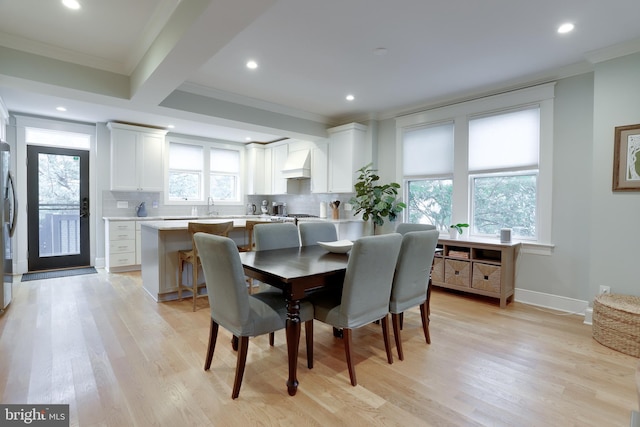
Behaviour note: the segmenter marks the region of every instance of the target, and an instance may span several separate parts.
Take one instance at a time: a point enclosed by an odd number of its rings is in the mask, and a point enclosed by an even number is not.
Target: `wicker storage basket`
[[[479,289],[491,292],[498,293],[500,292],[501,267],[499,266],[481,263],[473,263],[472,288]]]
[[[470,269],[471,263],[468,261],[460,261],[449,259],[445,259],[445,281],[447,284],[459,286],[470,287]]]
[[[442,257],[434,257],[431,276],[432,281],[437,282],[443,282],[444,280],[444,261]]]
[[[640,297],[635,296],[608,294],[604,294],[596,297],[594,301],[593,322],[593,336],[596,341],[610,348],[635,357],[640,357]]]

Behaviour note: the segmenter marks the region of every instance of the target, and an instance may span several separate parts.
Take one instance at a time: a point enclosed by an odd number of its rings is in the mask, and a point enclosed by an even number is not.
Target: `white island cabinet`
[[[192,245],[191,238],[187,230],[189,220],[166,220],[164,221],[145,221],[141,223],[141,263],[143,287],[155,301],[160,302],[177,299],[178,267],[178,251],[191,249]],[[220,223],[233,220],[234,228],[229,236],[238,244],[245,244],[244,230],[246,219],[198,219],[197,222],[204,223]],[[190,283],[191,277],[191,271],[186,267],[183,273],[185,283]],[[204,284],[204,275],[201,271],[198,276]],[[183,296],[189,296],[187,291],[183,291]]]

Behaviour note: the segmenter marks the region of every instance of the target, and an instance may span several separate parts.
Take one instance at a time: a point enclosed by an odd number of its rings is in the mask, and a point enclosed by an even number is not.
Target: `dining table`
[[[294,396],[298,389],[297,368],[298,350],[301,331],[300,316],[300,302],[311,293],[326,288],[342,286],[348,261],[348,254],[330,252],[317,245],[249,252],[240,253],[245,275],[282,290],[287,306],[286,335],[289,375],[286,383],[289,395]]]

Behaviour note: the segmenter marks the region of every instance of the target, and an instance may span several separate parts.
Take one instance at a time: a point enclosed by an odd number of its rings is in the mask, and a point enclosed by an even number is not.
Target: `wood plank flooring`
[[[288,396],[285,384],[287,374],[285,333],[277,332],[275,348],[269,348],[267,336],[251,339],[246,371],[239,399],[230,399],[236,360],[227,331],[221,329],[210,372],[203,371],[209,322],[207,301],[198,301],[199,311],[192,313],[190,300],[157,304],[142,290],[140,273],[109,274],[99,269],[99,274],[16,283],[11,308],[0,319],[0,395],[2,403],[70,403],[71,426],[269,426],[273,425],[358,426],[629,426],[630,412],[639,408],[634,375],[639,360],[607,348],[592,340],[591,327],[583,324],[583,317],[555,313],[515,302],[500,310],[497,301],[436,290],[432,294],[431,346],[424,342],[418,308],[405,313],[403,336],[405,361],[399,362],[394,346],[394,365],[387,364],[379,325],[370,325],[354,332],[357,387],[350,386],[342,341],[333,337],[331,328],[315,321],[315,369],[306,369],[304,336],[300,345],[299,390],[295,397]]]

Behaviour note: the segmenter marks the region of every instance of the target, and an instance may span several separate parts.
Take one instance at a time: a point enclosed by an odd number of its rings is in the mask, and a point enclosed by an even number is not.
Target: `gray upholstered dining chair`
[[[400,223],[396,226],[396,230],[395,232],[403,235],[408,232],[417,231],[423,231],[436,230],[436,226],[429,224],[405,223]]]
[[[337,241],[337,231],[335,225],[330,222],[299,222],[298,227],[300,236],[301,246],[307,246],[316,245],[318,241],[324,242]]]
[[[257,293],[250,296],[246,291],[246,285],[243,268],[235,242],[229,238],[197,232],[194,238],[200,257],[205,278],[211,313],[210,333],[207,353],[204,367],[205,371],[210,369],[217,338],[219,326],[223,327],[239,338],[236,371],[232,394],[233,399],[238,397],[243,377],[248,349],[249,338],[273,332],[285,328],[287,315],[286,303],[281,295],[273,293]],[[305,322],[308,367],[312,368],[313,354],[313,307],[310,303],[302,301],[300,305],[300,320]]]
[[[254,250],[258,251],[287,248],[292,247],[299,247],[300,245],[298,230],[295,224],[291,223],[274,223],[270,224],[256,224],[254,227],[254,241],[255,245]]]
[[[391,234],[363,237],[355,241],[350,253],[344,279],[342,293],[337,295],[327,293],[312,299],[314,306],[314,318],[337,328],[342,328],[346,359],[352,386],[357,385],[356,375],[353,360],[352,330],[369,324],[381,319],[384,342],[388,364],[393,364],[393,358],[389,341],[388,318],[390,293],[396,264],[402,241],[401,235],[393,233]]]
[[[409,232],[403,235],[401,248],[397,261],[389,305],[389,310],[391,314],[395,340],[399,359],[404,360],[402,346],[400,321],[402,312],[419,305],[421,314],[422,324],[426,342],[430,344],[429,325],[429,292],[431,268],[439,234],[438,230],[434,230]]]

